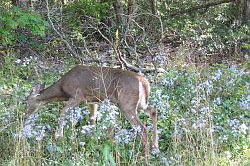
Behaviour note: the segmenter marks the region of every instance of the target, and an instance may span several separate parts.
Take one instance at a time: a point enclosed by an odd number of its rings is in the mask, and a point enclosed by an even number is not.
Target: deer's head
[[[33,87],[31,92],[29,96],[27,98],[27,107],[28,111],[32,111],[36,109],[39,105],[40,103],[37,99],[37,98],[40,94],[41,91],[44,90],[45,84],[39,84]]]

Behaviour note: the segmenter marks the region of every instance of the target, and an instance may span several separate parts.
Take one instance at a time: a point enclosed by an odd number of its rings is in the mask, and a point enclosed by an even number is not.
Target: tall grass
[[[67,116],[67,122],[64,138],[56,141],[54,135],[57,121],[62,104],[58,103],[52,103],[40,109],[38,113],[27,121],[23,121],[23,116],[25,112],[25,99],[34,83],[44,81],[49,85],[72,66],[63,64],[63,70],[57,70],[59,66],[53,66],[34,58],[18,59],[10,56],[4,58],[0,75],[0,165],[30,166],[35,165],[85,165],[96,166],[103,165],[108,166],[116,165],[120,166],[127,165],[131,166],[144,165],[143,148],[138,131],[132,129],[127,121],[117,108],[107,100],[103,101],[100,105],[97,126],[93,127],[89,122],[89,111],[87,106],[83,104],[76,108],[72,108]],[[209,67],[199,70],[195,68],[183,69],[171,69],[156,78],[152,84],[151,105],[158,110],[160,153],[151,152],[150,165],[168,165],[248,165],[250,152],[249,143],[249,99],[249,74],[237,66],[219,66],[217,67]],[[152,121],[141,112],[140,117],[147,125],[149,132],[152,127]]]

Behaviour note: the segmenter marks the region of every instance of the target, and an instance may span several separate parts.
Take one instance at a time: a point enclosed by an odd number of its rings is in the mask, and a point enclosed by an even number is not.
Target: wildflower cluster
[[[43,140],[46,134],[46,131],[50,131],[51,130],[51,126],[48,124],[44,124],[38,121],[37,122],[38,116],[37,114],[32,114],[25,122],[21,132],[22,136],[28,139],[34,139],[38,141]],[[70,124],[68,123],[75,125],[81,120],[82,120],[85,115],[89,114],[89,110],[84,107],[83,108],[77,107],[73,107],[68,110],[66,116],[66,121],[61,124],[62,125],[68,125],[65,127],[68,128],[71,126],[66,124]]]
[[[114,129],[115,133],[114,134],[114,138],[117,143],[123,143],[127,144],[131,142],[136,138],[137,134],[141,132],[141,130],[140,126],[130,129],[126,129],[121,126],[118,121],[118,117],[119,111],[118,113],[118,108],[107,99],[100,103],[99,108],[97,112],[97,124],[95,125],[85,125],[81,127],[81,133],[85,135],[94,134],[96,138],[101,139],[102,137],[102,139],[107,137],[107,130],[111,128]],[[95,133],[92,132],[95,131]]]
[[[156,54],[158,55],[154,56],[153,61],[154,61],[160,64],[164,64],[166,60],[166,56],[165,56],[162,54]]]
[[[121,126],[117,126],[115,130],[118,131],[115,134],[115,139],[116,143],[123,143],[127,144],[131,142],[136,138],[137,134],[141,132],[141,128],[138,126],[137,128],[129,129],[122,129],[122,127]]]
[[[51,128],[49,124],[47,125],[36,125],[35,121],[37,120],[38,115],[36,114],[32,114],[27,120],[24,125],[24,126],[21,131],[21,135],[26,138],[29,139],[34,139],[38,141],[44,140],[43,139],[45,136],[45,131],[51,130]],[[16,136],[18,136],[17,134]]]
[[[86,126],[82,126],[81,133],[85,135],[87,135],[91,133],[93,133],[91,132],[95,129],[95,125],[84,125]]]
[[[152,106],[158,109],[158,117],[160,129],[163,131],[161,137],[165,140],[171,141],[168,136],[173,137],[178,140],[187,141],[187,135],[200,142],[200,136],[196,137],[195,135],[208,135],[212,144],[211,146],[214,146],[214,139],[217,140],[222,143],[226,141],[228,145],[233,144],[237,139],[241,138],[245,140],[249,131],[249,126],[250,122],[248,118],[250,98],[249,91],[249,84],[246,80],[248,76],[247,73],[234,66],[227,68],[210,68],[206,73],[179,71],[167,71],[158,84],[153,87],[151,98]],[[173,144],[173,143],[165,141],[166,147]],[[166,132],[166,126],[170,126],[169,129],[172,133]],[[225,144],[216,145],[225,147]],[[242,143],[242,147],[246,142]]]
[[[229,121],[228,126],[232,129],[232,133],[234,137],[237,137],[238,133],[247,134],[248,127],[243,123],[239,122],[241,121],[237,119],[233,119]]]
[[[107,135],[107,129],[111,128],[115,128],[118,125],[117,118],[118,113],[119,115],[118,108],[107,99],[103,101],[99,104],[99,105],[97,113],[97,124],[95,125],[90,125],[88,124],[81,127],[81,132],[83,135],[87,135],[91,134],[95,129],[95,133],[97,138],[105,138]]]
[[[30,65],[32,63],[37,61],[39,59],[36,57],[31,56],[29,57],[25,57],[21,59],[16,59],[15,62],[16,64],[20,64],[22,67],[26,67]]]
[[[97,128],[102,129],[100,130],[105,130],[110,127],[115,127],[115,126],[117,123],[117,115],[119,114],[118,109],[118,108],[107,99],[106,99],[99,104],[99,108],[97,114],[97,119],[98,123]]]
[[[250,87],[249,89],[250,85],[248,85],[248,95],[246,95],[246,97],[241,99],[240,104],[241,109],[246,110],[250,110],[250,92],[249,91]]]
[[[66,121],[71,123],[72,124],[76,125],[77,123],[83,119],[83,117],[89,114],[89,110],[85,107],[72,107],[68,109],[66,116]]]

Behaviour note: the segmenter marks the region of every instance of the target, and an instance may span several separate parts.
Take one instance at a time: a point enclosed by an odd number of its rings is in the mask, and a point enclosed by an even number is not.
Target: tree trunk
[[[128,16],[129,16],[133,13],[134,9],[135,2],[133,1],[135,0],[128,0]]]
[[[128,0],[128,13],[127,24],[128,28],[131,24],[131,20],[133,16],[135,11],[134,12],[135,8],[135,3],[136,5],[135,0]]]
[[[115,0],[113,4],[115,11],[116,16],[117,24],[120,24],[125,25],[126,21],[125,23],[125,17],[123,8],[122,4],[122,0]]]
[[[250,0],[236,0],[235,4],[237,9],[236,14],[236,18],[238,18],[241,22],[243,24],[247,23],[250,19]]]
[[[154,16],[156,13],[156,1],[154,0],[148,0],[150,1],[151,11]]]
[[[245,2],[243,14],[243,18],[242,19],[243,23],[248,23],[246,22],[250,21],[250,0],[245,0]]]

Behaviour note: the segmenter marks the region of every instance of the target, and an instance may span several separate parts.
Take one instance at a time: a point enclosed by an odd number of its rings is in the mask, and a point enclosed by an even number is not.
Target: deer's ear
[[[43,90],[44,90],[45,86],[45,83],[41,84],[39,84],[39,92]]]
[[[37,85],[32,87],[32,94],[38,94],[45,88],[45,84],[39,84]]]

